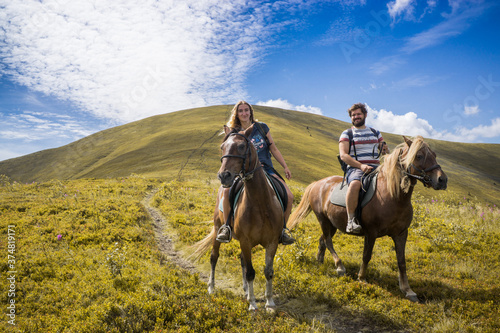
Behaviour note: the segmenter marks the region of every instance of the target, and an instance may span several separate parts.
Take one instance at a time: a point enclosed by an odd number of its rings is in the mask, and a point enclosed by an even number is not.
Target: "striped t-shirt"
[[[378,130],[375,130],[375,135],[371,129],[372,128],[367,127],[364,129],[357,129],[354,127],[352,127],[353,135],[353,142],[351,143],[350,156],[356,159],[352,145],[354,144],[356,148],[356,153],[358,161],[364,164],[379,164],[379,159],[377,158],[379,151],[378,149],[379,143],[383,141],[383,138],[381,134]],[[349,141],[348,130],[346,130],[340,135],[339,142],[345,141]]]

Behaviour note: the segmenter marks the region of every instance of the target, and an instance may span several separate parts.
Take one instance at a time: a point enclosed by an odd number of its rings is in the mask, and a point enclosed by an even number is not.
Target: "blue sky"
[[[353,103],[364,102],[370,108],[367,124],[385,132],[460,142],[500,143],[500,43],[498,38],[500,10],[498,1],[433,0],[423,1],[320,1],[312,0],[274,1],[234,0],[137,1],[133,0],[71,1],[0,0],[0,160],[16,157],[37,151],[61,146],[101,130],[154,115],[196,107],[234,103],[243,98],[252,104],[267,105],[320,114],[349,122],[346,111]]]

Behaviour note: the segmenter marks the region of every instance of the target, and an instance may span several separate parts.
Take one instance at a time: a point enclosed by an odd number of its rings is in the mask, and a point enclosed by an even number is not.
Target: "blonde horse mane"
[[[402,189],[404,193],[408,193],[411,186],[411,180],[405,172],[411,165],[415,159],[418,151],[423,147],[428,147],[421,136],[416,136],[410,146],[405,142],[397,146],[392,153],[385,155],[379,168],[379,169],[385,176],[387,184],[387,188],[392,198],[399,196]]]

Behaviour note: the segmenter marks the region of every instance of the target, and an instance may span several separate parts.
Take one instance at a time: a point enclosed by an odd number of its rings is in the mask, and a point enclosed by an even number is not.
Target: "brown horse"
[[[221,164],[218,177],[222,185],[217,196],[214,217],[214,227],[209,235],[195,245],[197,248],[193,256],[199,258],[212,247],[210,259],[211,265],[211,272],[208,284],[208,292],[213,294],[215,285],[215,269],[219,255],[220,244],[216,239],[216,234],[223,221],[223,215],[219,208],[222,191],[222,187],[228,187],[232,185],[235,177],[240,177],[244,183],[243,191],[239,197],[232,227],[233,237],[240,242],[241,253],[240,257],[243,274],[243,287],[250,305],[249,310],[257,309],[253,288],[253,281],[255,277],[255,271],[252,265],[251,251],[254,246],[261,244],[265,249],[265,267],[264,271],[267,282],[265,294],[266,302],[265,307],[272,310],[275,306],[272,296],[272,280],[274,272],[273,264],[283,226],[284,214],[280,203],[274,191],[268,181],[259,161],[256,149],[248,138],[252,131],[252,127],[241,133],[231,132],[229,128],[225,126],[226,136],[221,146],[222,153]]]
[[[435,190],[444,190],[447,186],[447,177],[436,161],[436,155],[419,135],[412,141],[404,137],[405,143],[398,145],[392,153],[385,156],[381,166],[377,169],[378,173],[377,188],[372,200],[362,209],[361,224],[363,228],[364,246],[362,263],[358,275],[358,280],[365,281],[368,264],[371,258],[376,238],[384,236],[390,236],[394,242],[399,271],[399,285],[401,290],[409,300],[417,302],[418,298],[409,285],[406,270],[405,249],[408,233],[408,228],[412,220],[413,212],[411,201],[412,192],[419,179],[425,187],[431,187]],[[329,202],[331,191],[342,183],[343,177],[339,176],[332,176],[313,183],[308,186],[298,207],[291,215],[288,227],[293,228],[313,210],[321,226],[323,233],[319,240],[319,247],[316,260],[323,262],[326,247],[331,252],[339,275],[345,274],[345,268],[333,247],[332,238],[338,229],[345,232],[347,223],[347,213],[345,208]]]

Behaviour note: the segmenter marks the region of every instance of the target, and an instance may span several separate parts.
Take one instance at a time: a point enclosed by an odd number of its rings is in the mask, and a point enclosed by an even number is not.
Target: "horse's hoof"
[[[337,268],[336,271],[339,277],[340,276],[344,276],[346,273],[346,272],[345,268]]]
[[[272,313],[274,313],[276,311],[276,307],[275,306],[273,307],[266,306],[265,308],[267,312]]]
[[[256,311],[258,308],[256,304],[250,304],[248,310],[251,311]]]
[[[271,299],[272,300],[268,300],[265,305],[266,309],[270,308],[274,309],[276,306],[273,300]]]
[[[418,303],[422,303],[421,302],[417,296],[415,295],[409,295],[411,296],[406,296],[406,298],[412,302]]]

